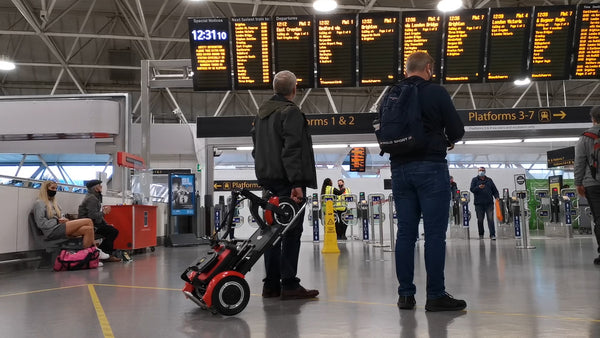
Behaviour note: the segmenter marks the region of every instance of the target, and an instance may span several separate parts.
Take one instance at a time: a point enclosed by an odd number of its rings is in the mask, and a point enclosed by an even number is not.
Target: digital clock
[[[228,35],[227,31],[207,30],[209,29],[205,30],[191,30],[192,38],[195,41],[201,41],[222,40],[227,40],[228,36]]]

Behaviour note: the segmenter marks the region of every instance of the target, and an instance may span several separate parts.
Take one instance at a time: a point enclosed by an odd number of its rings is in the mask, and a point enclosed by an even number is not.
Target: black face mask
[[[53,190],[47,190],[47,193],[49,197],[54,197],[56,195],[57,191]]]

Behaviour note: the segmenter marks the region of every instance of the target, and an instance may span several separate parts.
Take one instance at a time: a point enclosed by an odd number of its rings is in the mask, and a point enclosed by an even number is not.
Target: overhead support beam
[[[533,86],[534,82],[533,82],[529,84],[529,85],[526,89],[514,104],[512,107],[513,108],[517,107],[517,106],[532,86]]]
[[[598,81],[591,91],[588,94],[585,98],[580,104],[580,106],[586,105],[585,104],[591,96],[596,90],[600,85],[600,81]]]
[[[541,108],[542,107],[542,103],[541,96],[539,88],[538,82],[534,82],[535,84],[536,92],[538,100],[538,104]]]
[[[228,90],[225,94],[225,95],[221,101],[214,114],[213,117],[216,117],[220,115],[222,110],[225,105],[225,104],[231,93],[231,90]]]
[[[338,114],[338,110],[337,109],[334,101],[330,92],[329,88],[324,88],[324,90],[328,98],[330,104],[333,110],[334,114]]]
[[[472,105],[472,106],[475,111],[477,109],[475,101],[473,95],[472,89],[470,84],[467,84],[468,90]]]
[[[369,112],[373,113],[378,112],[378,109],[379,103],[386,93],[389,90],[390,86],[386,86],[376,100],[370,109]]]
[[[312,88],[308,88],[304,94],[299,104],[298,105],[299,108],[301,109],[305,101],[308,97],[312,90]]]
[[[126,36],[122,35],[104,34],[75,33],[52,32],[45,32],[44,34],[50,37],[84,38],[85,39],[101,39],[122,40],[126,40],[145,41],[146,37],[142,36],[130,35]],[[189,39],[185,38],[159,37],[149,37],[148,39],[151,41],[162,42],[170,42],[189,43]],[[35,32],[29,31],[0,30],[0,35],[19,35],[34,36],[39,35]]]
[[[451,98],[453,101],[455,97],[462,87],[464,85],[461,83],[456,89],[452,95]]]

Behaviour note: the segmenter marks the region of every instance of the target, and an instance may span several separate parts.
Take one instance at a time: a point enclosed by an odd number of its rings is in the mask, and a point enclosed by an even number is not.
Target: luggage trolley
[[[245,279],[245,275],[268,248],[272,247],[283,235],[291,229],[304,210],[307,203],[303,203],[301,207],[288,197],[270,196],[266,198],[261,198],[245,189],[233,191],[229,211],[235,210],[236,205],[245,199],[249,200],[249,208],[253,218],[259,226],[248,240],[227,240],[226,238],[234,227],[234,213],[230,212],[225,216],[220,228],[222,236],[217,232],[212,236],[209,249],[205,251],[182,273],[181,278],[186,282],[182,291],[186,297],[202,308],[224,315],[236,315],[248,305],[250,294],[249,286]],[[259,207],[265,211],[259,213]]]

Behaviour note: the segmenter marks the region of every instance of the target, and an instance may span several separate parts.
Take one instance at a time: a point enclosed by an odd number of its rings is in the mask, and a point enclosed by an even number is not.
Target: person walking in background
[[[490,234],[490,240],[496,240],[494,220],[494,205],[495,199],[499,199],[499,193],[492,179],[486,176],[486,170],[483,166],[478,169],[478,175],[471,180],[470,190],[473,194],[479,235],[480,240],[484,238],[484,216],[487,217],[488,227]]]
[[[401,309],[414,309],[416,302],[415,297],[416,287],[414,283],[415,243],[418,237],[419,222],[422,215],[425,234],[425,263],[427,274],[427,299],[425,307],[426,311],[451,311],[462,310],[467,306],[465,301],[454,298],[446,292],[444,272],[445,262],[446,236],[449,214],[450,190],[449,172],[446,157],[447,149],[452,149],[455,142],[461,139],[464,134],[464,126],[446,90],[442,87],[429,81],[433,74],[434,60],[426,52],[415,52],[408,57],[406,63],[406,77],[400,84],[402,88],[411,88],[418,91],[418,105],[427,142],[417,150],[404,154],[390,154],[393,196],[397,212],[398,226],[395,254],[396,272],[399,283],[398,291],[399,297],[397,305]],[[390,90],[383,102],[389,102]]]
[[[317,188],[316,170],[311,136],[309,132],[307,120],[298,106],[292,101],[296,95],[296,77],[291,71],[280,71],[274,76],[273,85],[274,95],[262,104],[255,119],[251,133],[254,147],[252,153],[255,163],[255,173],[259,184],[276,195],[289,197],[297,203],[304,202],[307,187]],[[278,297],[283,300],[314,298],[319,294],[319,290],[308,290],[301,286],[297,271],[301,240],[303,215],[301,215],[289,231],[285,233],[279,241],[264,253],[266,276],[264,280],[262,296],[265,298]]]
[[[593,165],[595,160],[591,156],[594,152],[594,135],[600,135],[600,106],[596,106],[591,109],[590,114],[593,125],[580,137],[575,147],[574,182],[577,191],[579,195],[587,199],[592,213],[594,233],[598,247],[596,252],[600,253],[600,179],[598,175],[597,170]],[[600,255],[593,261],[595,265],[600,265]]]
[[[111,210],[110,206],[102,206],[102,181],[96,179],[87,182],[86,185],[88,192],[84,198],[78,209],[78,218],[91,218],[94,224],[95,233],[103,237],[102,243],[98,247],[103,251],[110,255],[106,260],[110,262],[118,262],[122,260],[114,255],[114,242],[120,231],[106,222],[104,218],[104,214],[108,214]]]

